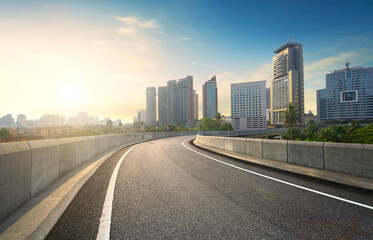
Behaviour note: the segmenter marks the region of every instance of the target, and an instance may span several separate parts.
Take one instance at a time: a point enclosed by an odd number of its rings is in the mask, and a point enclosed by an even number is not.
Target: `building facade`
[[[213,76],[212,78],[204,83],[202,88],[203,96],[203,118],[214,118],[216,115],[218,111],[217,91],[217,87],[216,76]]]
[[[20,115],[17,115],[17,120],[16,122],[17,126],[22,126],[22,127],[26,126],[26,120],[27,122],[26,117],[26,115],[22,114],[18,114]]]
[[[257,81],[255,82],[249,82],[243,83],[231,84],[231,119],[232,125],[235,130],[260,129],[267,128],[266,119],[266,81]]]
[[[171,80],[167,82],[167,107],[168,105],[167,112],[167,123],[172,124],[177,124],[177,95],[176,80]]]
[[[137,121],[141,123],[142,122],[144,122],[145,124],[146,118],[146,113],[145,109],[141,109],[137,110]]]
[[[198,112],[199,111],[198,104],[198,93],[197,95],[196,90],[194,90],[193,93],[193,106],[194,104],[193,113],[194,111],[193,115],[195,120],[198,120],[199,119]]]
[[[329,120],[336,120],[340,121],[345,120],[352,120],[373,119],[373,67],[366,68],[362,67],[349,67],[349,63],[347,61],[346,68],[332,71],[326,75],[326,89],[317,90],[317,118],[318,122],[321,122]]]
[[[192,127],[194,122],[193,101],[193,77],[191,76],[187,76],[186,78],[180,79],[177,82],[177,123],[181,125]]]
[[[158,89],[158,124],[159,126],[163,126],[167,124],[167,114],[168,116],[167,109],[168,109],[167,102],[167,87],[165,86],[159,86]]]
[[[270,88],[266,88],[266,120],[270,122],[271,122],[271,116],[270,118],[271,113],[270,104],[270,96],[271,96],[270,92]]]
[[[150,126],[155,126],[156,124],[156,88],[154,87],[148,87],[146,90],[146,124]]]
[[[300,43],[290,42],[273,52],[277,54],[273,58],[273,76],[271,80],[270,93],[271,109],[270,114],[272,123],[277,124],[283,124],[283,115],[290,101],[297,108],[299,115],[299,124],[303,124],[304,120],[304,84],[303,61],[302,45]]]

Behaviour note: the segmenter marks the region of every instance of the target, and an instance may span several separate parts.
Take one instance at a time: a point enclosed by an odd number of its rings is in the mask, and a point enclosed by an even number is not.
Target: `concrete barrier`
[[[30,187],[31,183],[31,151],[27,142],[21,142],[19,143],[1,143],[0,146],[0,221],[30,199],[31,195],[31,191]]]
[[[233,152],[234,151],[233,147],[234,148],[233,138],[227,137],[225,137],[224,140],[224,148],[223,148],[224,150]]]
[[[211,143],[212,143],[213,147],[220,149],[223,149],[224,151],[225,147],[225,138],[223,137],[214,137],[210,139]]]
[[[263,158],[266,159],[274,160],[283,162],[287,162],[287,141],[283,140],[274,140],[264,139],[263,142]]]
[[[244,138],[233,138],[233,152],[242,154],[246,154],[246,139]]]
[[[76,138],[61,138],[63,139],[58,139],[59,145],[59,165],[60,179],[76,167],[76,162],[77,142],[80,141]]]
[[[31,168],[31,198],[37,194],[47,187],[51,185],[60,178],[59,161],[59,142],[55,139],[48,140],[29,141],[29,143],[31,150],[32,165]]]
[[[113,134],[111,135],[107,135],[108,142],[107,145],[108,149],[119,145],[121,144],[122,135],[120,134]]]
[[[73,139],[77,140],[76,141],[76,166],[79,166],[91,158],[90,155],[89,151],[91,150],[89,145],[90,143],[90,141],[85,137],[78,137]]]
[[[343,173],[352,175],[362,177],[373,179],[373,145],[365,144],[356,144],[336,143],[332,143],[326,142],[324,146],[325,171],[326,170]]]
[[[96,152],[95,140],[95,136],[87,136],[89,137],[85,137],[88,145],[88,160],[92,159],[93,157],[97,155]]]
[[[246,144],[246,150],[245,148],[246,153],[245,154],[249,156],[257,157],[258,158],[262,158],[263,156],[263,140],[261,139],[247,138],[246,141],[245,146]]]
[[[324,169],[323,153],[324,149],[323,150],[324,142],[317,142],[297,141],[293,141],[289,140],[287,144],[288,163],[303,166],[315,168],[320,169]]]
[[[108,139],[107,135],[101,135],[99,136],[95,136],[95,150],[96,154],[99,154],[107,150],[108,148]]]
[[[96,136],[58,139],[43,140],[15,143],[4,143],[0,144],[0,222],[23,204],[64,176],[78,166],[98,155],[106,151],[108,148],[120,145],[124,143],[130,143],[151,138],[177,135],[177,133],[170,132],[169,134],[160,133],[121,134]]]

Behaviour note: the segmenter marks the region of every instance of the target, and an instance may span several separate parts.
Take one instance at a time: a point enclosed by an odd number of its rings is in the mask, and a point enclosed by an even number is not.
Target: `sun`
[[[81,93],[78,85],[74,83],[65,83],[61,85],[58,91],[61,104],[65,107],[70,107],[76,105],[80,102],[81,98]]]

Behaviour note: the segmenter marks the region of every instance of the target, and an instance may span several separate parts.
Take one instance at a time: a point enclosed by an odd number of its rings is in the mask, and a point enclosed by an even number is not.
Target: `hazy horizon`
[[[351,66],[373,67],[373,1],[352,2],[348,1],[315,1],[309,2],[287,1],[252,2],[244,1],[134,1],[130,2],[106,1],[1,1],[0,25],[2,30],[0,34],[0,78],[2,89],[0,96],[0,117],[6,114],[26,114],[28,119],[34,119],[48,113],[72,116],[83,110],[91,116],[110,117],[113,121],[120,117],[123,123],[132,122],[132,118],[137,115],[137,109],[146,109],[146,86],[165,86],[167,81],[182,78],[191,74],[194,78],[194,88],[199,95],[199,117],[202,118],[202,84],[213,75],[217,75],[219,110],[222,114],[230,116],[230,83],[267,80],[267,88],[272,74],[272,63],[273,51],[289,41],[289,37],[302,44],[305,76],[305,112],[311,111],[316,114],[316,90],[325,87],[325,73],[335,69],[342,69],[348,58]]]

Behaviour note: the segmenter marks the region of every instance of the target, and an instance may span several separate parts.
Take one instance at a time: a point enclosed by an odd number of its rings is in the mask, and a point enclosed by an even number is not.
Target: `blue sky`
[[[181,78],[190,75],[194,75],[194,88],[201,94],[202,83],[212,75],[217,74],[220,113],[230,115],[229,88],[231,83],[270,79],[273,51],[291,38],[303,44],[305,75],[305,110],[316,112],[316,90],[325,87],[325,72],[341,68],[348,57],[351,66],[373,67],[373,1],[1,1],[0,6],[0,27],[4,30],[0,34],[0,81],[11,89],[20,90],[0,96],[0,116],[8,113],[17,114],[22,112],[31,117],[36,117],[45,113],[75,115],[77,111],[86,111],[91,115],[97,115],[102,117],[121,118],[128,123],[136,114],[136,109],[145,108],[145,86],[164,86],[168,80]],[[32,99],[26,108],[22,99]],[[65,91],[76,88],[69,94]],[[8,101],[18,94],[14,101]],[[200,101],[200,114],[202,105]]]

